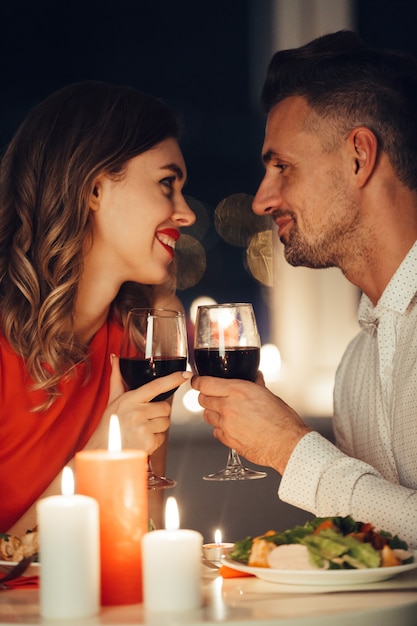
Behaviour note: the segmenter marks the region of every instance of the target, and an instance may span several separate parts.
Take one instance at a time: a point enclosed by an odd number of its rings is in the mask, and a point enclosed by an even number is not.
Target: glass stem
[[[228,457],[227,462],[226,468],[228,469],[232,469],[243,468],[242,463],[238,454],[235,449],[229,449]]]
[[[151,475],[153,475],[153,469],[151,463],[151,459],[149,455],[148,454],[147,467],[147,472],[148,476]]]

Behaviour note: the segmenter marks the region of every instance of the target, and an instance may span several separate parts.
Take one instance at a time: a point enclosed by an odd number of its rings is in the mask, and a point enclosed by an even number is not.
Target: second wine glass
[[[126,387],[130,390],[137,388],[155,379],[169,374],[176,371],[185,371],[187,364],[187,338],[185,318],[183,313],[176,311],[158,308],[149,308],[143,309],[137,308],[129,311],[123,333],[120,350],[120,370]],[[151,464],[148,456],[148,489],[161,489],[174,487],[177,482],[164,476],[159,476],[154,473]],[[165,400],[173,394],[176,388],[152,398],[152,402]]]
[[[235,378],[255,381],[260,361],[260,340],[252,304],[246,303],[231,303],[229,304],[204,305],[198,307],[195,327],[194,350],[194,359],[198,374],[223,378]],[[265,477],[267,473],[245,468],[235,450],[230,448],[226,467],[212,474],[202,477],[206,480],[223,481],[257,479]]]

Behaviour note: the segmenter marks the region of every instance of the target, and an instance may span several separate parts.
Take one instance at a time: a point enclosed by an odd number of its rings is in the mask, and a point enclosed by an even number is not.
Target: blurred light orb
[[[182,234],[186,233],[188,235],[199,241],[200,241],[205,237],[209,230],[211,221],[208,210],[202,202],[192,196],[184,195],[184,198],[189,206],[196,216],[196,221],[191,226],[183,227],[181,230]]]
[[[182,234],[176,245],[177,285],[177,290],[183,290],[196,285],[202,278],[207,268],[206,254],[203,245],[195,238],[186,234]]]
[[[189,389],[184,395],[182,401],[184,406],[189,412],[194,413],[198,413],[204,410],[198,402],[199,392],[193,389]]]
[[[246,259],[248,267],[253,277],[262,284],[269,287],[273,287],[273,241],[271,229],[254,234],[251,238],[248,246],[246,250]]]
[[[197,311],[198,306],[217,304],[216,300],[215,300],[209,296],[200,296],[193,301],[190,306],[190,320],[191,320],[193,324],[195,324]]]
[[[252,206],[253,196],[242,193],[237,193],[229,196],[221,201],[217,206],[214,213],[214,219],[215,229],[225,242],[231,245],[239,247],[245,247],[251,235],[259,229],[260,220],[252,211]]]
[[[217,206],[214,213],[214,224],[217,232],[225,242],[233,246],[245,248],[254,234],[271,228],[270,216],[260,216],[255,214],[252,209],[253,196],[248,194],[241,193],[237,193],[224,198]]]
[[[265,344],[261,347],[260,364],[259,369],[260,369],[264,377],[266,383],[276,381],[279,377],[281,366],[281,356],[278,348],[273,344]]]

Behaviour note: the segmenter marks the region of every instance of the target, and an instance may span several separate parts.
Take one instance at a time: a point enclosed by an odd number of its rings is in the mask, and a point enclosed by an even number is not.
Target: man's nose
[[[252,207],[254,213],[261,216],[269,214],[281,205],[281,200],[278,186],[273,184],[265,176],[259,187],[253,200]]]

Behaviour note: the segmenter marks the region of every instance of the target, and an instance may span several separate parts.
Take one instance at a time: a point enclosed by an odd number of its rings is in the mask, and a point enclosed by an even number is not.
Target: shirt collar
[[[417,292],[417,240],[396,271],[385,289],[375,308],[366,294],[362,294],[358,312],[358,317],[359,323],[362,328],[376,328],[379,318],[384,311],[392,311],[399,314],[404,314]]]

